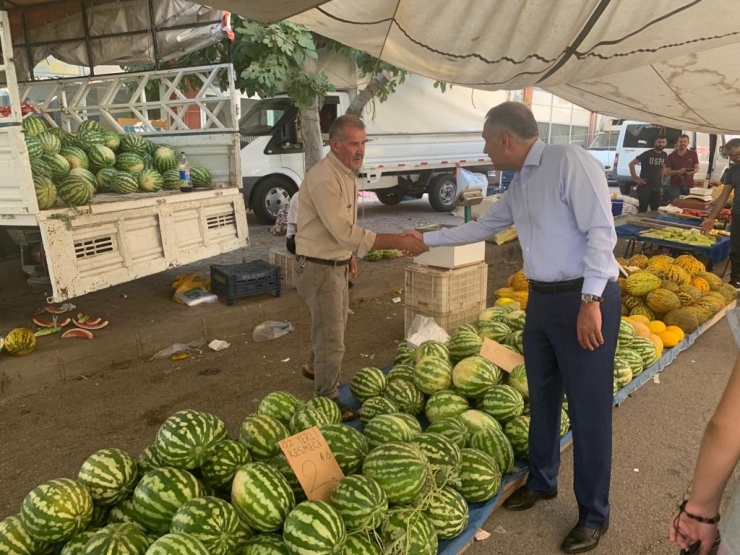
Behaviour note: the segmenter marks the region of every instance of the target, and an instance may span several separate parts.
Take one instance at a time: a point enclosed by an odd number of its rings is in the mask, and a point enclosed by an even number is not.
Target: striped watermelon
[[[90,119],[86,119],[81,121],[77,129],[78,132],[91,129],[100,131],[101,127],[98,121]]]
[[[393,442],[407,442],[413,437],[414,432],[404,420],[393,414],[383,414],[377,416],[368,422],[363,431],[363,435],[367,440],[370,449],[373,449],[381,445]]]
[[[66,542],[59,553],[61,555],[85,555],[85,547],[87,543],[99,530],[99,528],[89,528],[77,534],[73,538]],[[37,552],[23,552],[23,555],[31,555]],[[58,552],[53,549],[47,553],[54,553]]]
[[[112,507],[108,515],[107,523],[110,524],[127,522],[135,525],[146,531],[145,526],[139,522],[136,510],[133,504],[133,498],[128,498]]]
[[[459,535],[467,526],[469,519],[469,512],[468,505],[464,497],[458,492],[450,487],[446,486],[439,489],[432,491],[423,504],[423,513],[434,528],[440,540],[449,540]]]
[[[429,465],[422,453],[416,448],[401,442],[394,442],[379,446],[372,450],[365,459],[363,463],[362,473],[376,480],[386,493],[389,503],[394,504],[410,503],[421,493],[426,481],[429,470]]]
[[[212,183],[212,176],[209,170],[204,167],[200,165],[193,165],[190,169],[192,183],[194,187],[210,187]]]
[[[205,492],[200,482],[190,473],[182,469],[164,467],[153,470],[145,474],[135,488],[133,496],[133,503],[136,514],[136,520],[142,524],[149,530],[159,534],[163,534],[169,531],[171,519],[180,507],[191,499],[204,496]]]
[[[98,451],[89,457],[83,464],[76,480],[88,487],[95,503],[104,506],[114,505],[131,496],[138,479],[138,469],[135,460],[123,450],[115,448],[111,448]]]
[[[504,323],[508,325],[513,331],[518,331],[524,329],[526,314],[524,310],[515,310],[508,313],[504,319]]]
[[[221,428],[226,428],[222,422],[211,415],[194,410],[186,409],[177,412],[168,418],[158,431],[155,444],[157,453],[160,460],[167,465],[175,468],[190,469],[199,467],[210,457],[214,450],[216,444],[221,438]]]
[[[62,478],[48,481],[41,484],[28,493],[21,504],[20,516],[24,527],[32,538],[40,542],[60,542],[69,539],[87,527],[92,519],[93,501],[90,492],[87,487],[71,479]]]
[[[106,506],[94,504],[93,507],[93,515],[88,529],[94,528],[98,529],[103,527],[108,524],[109,514],[111,510],[112,506]]]
[[[522,396],[524,400],[528,400],[529,398],[528,384],[526,372],[525,364],[520,364],[513,368],[507,378],[507,384],[517,390]]]
[[[467,448],[461,450],[461,458],[460,481],[454,488],[469,502],[484,502],[494,497],[498,491],[501,484],[501,471],[492,457],[485,453],[476,449]]]
[[[393,545],[395,549],[393,553],[420,555],[436,555],[438,551],[438,538],[434,527],[426,516],[417,510],[409,508],[396,508],[390,510],[381,529],[381,533],[386,546]]]
[[[460,455],[460,449],[454,442],[442,435],[431,432],[426,432],[417,436],[410,441],[410,444],[417,446],[426,457],[429,463],[433,466],[435,474],[435,479],[438,485],[442,485],[457,478],[459,472],[461,460]]]
[[[342,416],[339,408],[337,402],[327,397],[318,396],[311,399],[305,404],[305,408],[310,409],[318,410],[325,413],[330,423],[340,423],[342,420]]]
[[[240,468],[235,476],[232,488],[232,503],[241,519],[255,530],[265,532],[273,532],[281,529],[288,514],[295,506],[295,496],[288,483],[281,473],[265,463],[248,463]]]
[[[635,337],[633,341],[630,345],[630,348],[642,357],[644,368],[647,368],[658,360],[658,352],[654,344],[649,339],[642,337]]]
[[[414,380],[414,374],[415,362],[412,364],[400,364],[392,367],[388,373],[386,377],[386,384],[398,379],[407,381],[413,384]]]
[[[356,531],[373,530],[382,524],[388,509],[388,502],[385,492],[375,480],[367,476],[361,475],[351,475],[341,480],[332,493],[330,502],[342,518],[348,531]]]
[[[470,409],[458,415],[456,418],[462,422],[467,428],[472,435],[478,431],[491,428],[494,429],[500,429],[501,427],[499,423],[491,416],[484,412],[474,409]]]
[[[153,161],[153,157],[149,153],[145,153],[141,155],[142,160],[144,164],[144,169],[148,169],[155,170]]]
[[[153,156],[154,166],[158,171],[163,173],[168,170],[177,169],[178,167],[178,156],[176,151],[172,147],[166,146],[159,146],[154,151],[152,155]]]
[[[635,377],[644,371],[644,363],[640,354],[629,348],[621,348],[617,350],[616,356],[628,363],[632,371],[633,377]]]
[[[86,153],[81,148],[69,146],[62,148],[59,153],[68,161],[71,169],[78,168],[89,169],[89,159]]]
[[[83,168],[79,167],[77,168],[72,168],[69,173],[62,182],[67,179],[74,177],[82,178],[88,183],[97,191],[97,179],[95,175],[91,172]]]
[[[399,349],[393,362],[393,366],[402,365],[409,365],[413,366],[415,364],[416,360],[415,350],[406,348],[404,349]]]
[[[630,346],[635,336],[634,328],[628,321],[624,320],[620,320],[620,324],[618,338],[618,349],[622,349]]]
[[[381,414],[389,414],[398,412],[398,407],[391,401],[383,397],[372,397],[363,403],[358,412],[362,425],[366,426],[372,419]]]
[[[502,322],[497,322],[492,321],[488,322],[479,323],[479,337],[482,339],[487,338],[503,344],[507,336],[511,334],[511,330],[507,325]]]
[[[369,451],[369,445],[364,435],[357,430],[344,424],[337,423],[335,424],[328,424],[321,427],[321,432],[333,454],[335,459],[342,470],[345,476],[358,472],[364,459]]]
[[[82,130],[77,130],[77,139],[84,149],[89,152],[94,146],[103,146],[105,142],[102,131],[98,129],[87,128]]]
[[[27,137],[35,137],[47,130],[47,127],[44,121],[40,117],[30,116],[26,116],[22,121],[22,129],[24,130]]]
[[[452,335],[460,333],[471,333],[475,334],[479,333],[477,327],[473,324],[463,324],[455,329]]]
[[[522,461],[527,461],[529,458],[529,433],[530,417],[522,415],[511,420],[504,426],[504,432],[511,444],[516,458]]]
[[[478,397],[501,382],[503,375],[501,369],[489,360],[479,356],[471,356],[462,360],[455,365],[452,376],[454,386],[459,392],[467,397],[475,398]]]
[[[90,165],[96,168],[100,168],[113,167],[116,163],[116,155],[111,149],[101,144],[89,147],[87,151]]]
[[[61,137],[63,147],[68,147],[70,146],[79,148],[85,150],[86,148],[78,139],[77,133],[69,133],[65,132]]]
[[[240,430],[239,441],[246,445],[253,459],[257,461],[266,461],[276,456],[280,451],[278,442],[288,437],[290,433],[286,427],[279,421],[269,416],[256,414],[246,417],[241,426]]]
[[[103,131],[103,138],[104,142],[103,145],[108,148],[115,153],[117,152],[120,146],[120,138],[118,134],[114,132],[110,131]]]
[[[505,344],[515,349],[519,354],[523,354],[524,350],[523,341],[523,330],[518,330],[510,333],[505,339]]]
[[[522,414],[524,409],[524,399],[520,392],[510,385],[502,384],[498,384],[487,391],[477,400],[477,408],[487,413],[500,422],[506,422],[511,419]]]
[[[459,448],[467,447],[470,438],[470,434],[466,426],[460,421],[453,417],[444,417],[430,424],[425,431],[428,433],[435,433],[443,436],[450,440]]]
[[[446,345],[438,341],[428,340],[422,343],[416,350],[416,360],[417,362],[423,358],[429,356],[434,356],[446,360],[450,359],[449,351]]]
[[[210,555],[205,546],[198,540],[190,535],[177,532],[173,532],[165,535],[155,541],[146,552],[146,555]]]
[[[178,169],[170,169],[172,170],[167,170],[162,173],[163,177],[163,184],[162,188],[165,190],[179,190],[181,183],[180,177]]]
[[[420,414],[424,407],[424,398],[421,392],[411,383],[404,380],[394,380],[386,385],[384,396],[396,405],[399,411],[414,415]]]
[[[44,150],[37,138],[25,137],[25,140],[28,156],[30,160],[40,159],[43,154],[44,154]]]
[[[70,165],[66,158],[65,158],[59,154],[49,154],[47,153],[42,156],[40,160],[48,166],[52,174],[51,177],[56,182],[65,177],[70,172]]]
[[[0,554],[7,555],[50,555],[55,552],[55,547],[53,543],[39,541],[33,538],[23,524],[20,515],[11,515],[0,522]]]
[[[476,449],[485,453],[492,457],[503,474],[507,474],[512,471],[514,462],[514,453],[512,445],[502,429],[488,428],[477,432],[472,435],[470,439],[470,447]]]
[[[470,408],[468,400],[459,392],[451,390],[444,390],[432,394],[427,401],[425,408],[425,414],[429,422],[432,423],[440,419],[448,417],[455,417]]]
[[[57,188],[51,180],[51,178],[33,175],[34,189],[39,209],[44,210],[52,207],[56,201],[57,193]]]
[[[162,187],[162,177],[155,169],[145,169],[139,173],[139,190],[143,192],[154,192],[159,191]]]
[[[145,168],[143,158],[137,154],[130,152],[125,152],[117,155],[115,162],[115,167],[120,171],[125,171],[135,173],[140,172]]]
[[[465,329],[462,331],[454,334],[449,338],[448,346],[451,362],[456,363],[467,357],[478,355],[482,344],[482,340],[477,333]]]
[[[246,540],[241,535],[245,529],[240,522],[239,517],[234,507],[222,499],[206,496],[192,499],[180,507],[172,519],[170,531],[188,534],[201,542],[210,555],[230,555],[241,541]]]
[[[45,154],[54,154],[59,153],[62,147],[61,140],[56,136],[48,132],[43,132],[35,137],[35,138],[41,146]]]
[[[240,555],[291,555],[284,543],[281,535],[275,534],[258,534],[247,541]]]
[[[614,380],[618,388],[622,388],[629,384],[633,377],[632,371],[629,363],[615,356],[614,363]]]
[[[112,185],[113,177],[119,172],[114,168],[103,168],[98,171],[96,175],[97,187],[98,191],[102,193],[112,191]]]
[[[291,419],[288,429],[290,430],[289,434],[296,434],[315,426],[320,427],[331,423],[329,415],[324,411],[313,408],[308,408],[304,406],[295,413]]]
[[[291,555],[341,555],[346,539],[346,529],[341,517],[329,503],[318,500],[308,500],[298,505],[286,518],[283,530],[283,540]]]
[[[156,445],[150,445],[140,453],[137,459],[137,464],[140,476],[156,468],[160,468],[166,466],[164,462],[159,457],[156,450]]]
[[[118,171],[111,177],[110,186],[111,191],[120,194],[130,194],[138,191],[138,179],[136,175],[122,171]]]
[[[367,533],[356,533],[352,534],[348,534],[342,555],[382,555],[381,549],[377,542],[370,538]]]
[[[251,457],[246,445],[237,441],[228,439],[220,441],[216,444],[210,457],[204,462],[200,468],[200,473],[204,484],[218,491],[230,490],[234,476],[239,467],[251,461]]]
[[[304,405],[302,401],[298,400],[293,394],[285,391],[276,391],[269,394],[263,398],[258,407],[257,414],[266,415],[275,419],[288,426],[291,418],[296,411]]]
[[[350,381],[350,389],[353,396],[358,402],[363,403],[369,398],[382,395],[386,386],[386,376],[380,369],[373,367],[364,367],[357,371]]]
[[[565,409],[561,409],[560,437],[563,438],[567,434],[570,429],[571,425],[570,420],[568,413]]]
[[[139,134],[135,133],[129,133],[122,136],[120,142],[120,150],[124,153],[132,153],[140,155],[146,153],[148,150],[147,140]]]
[[[479,330],[486,324],[493,322],[501,322],[508,312],[500,307],[488,307],[479,313],[476,324]]]
[[[84,547],[84,555],[107,555],[111,554],[120,555],[145,555],[149,547],[151,542],[142,530],[133,524],[127,523],[120,523],[116,524],[111,524],[97,531],[88,541]]]
[[[282,452],[279,455],[269,461],[269,466],[278,471],[284,477],[290,488],[293,492],[297,503],[303,501],[307,498],[302,486],[295,473]]]
[[[414,416],[407,413],[396,412],[398,413],[392,413],[392,415],[403,420],[412,432],[412,438],[417,435],[422,433],[422,428],[421,424],[418,419]]]
[[[414,385],[423,393],[430,395],[439,391],[449,389],[452,384],[452,366],[448,359],[433,355],[429,355],[418,358],[414,371]]]
[[[50,179],[52,178],[53,174],[51,166],[42,159],[34,159],[30,161],[31,169],[33,176],[46,177]]]

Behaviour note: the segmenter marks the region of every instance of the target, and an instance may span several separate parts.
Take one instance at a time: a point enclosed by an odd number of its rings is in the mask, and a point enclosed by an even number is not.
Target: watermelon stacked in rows
[[[33,116],[23,119],[26,147],[31,166],[39,209],[47,209],[59,205],[78,206],[92,203],[96,193],[130,194],[135,192],[152,193],[162,190],[180,190],[180,181],[177,152],[172,146],[156,144],[138,133],[121,134],[102,129],[95,120],[86,120],[81,122],[76,132],[68,132],[57,127],[49,127],[43,119]],[[193,187],[211,187],[212,177],[208,169],[199,165],[192,165],[190,170]],[[70,172],[78,168],[88,170],[95,176],[91,188],[89,183],[78,178],[68,179]]]

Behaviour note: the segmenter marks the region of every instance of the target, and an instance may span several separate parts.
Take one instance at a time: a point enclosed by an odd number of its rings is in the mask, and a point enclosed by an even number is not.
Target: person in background
[[[356,116],[344,115],[334,120],[329,131],[330,153],[308,171],[300,188],[296,242],[295,283],[299,295],[309,308],[311,319],[311,350],[308,361],[301,371],[304,376],[314,381],[314,395],[330,398],[338,404],[344,421],[355,419],[357,415],[338,400],[338,385],[345,348],[344,337],[349,307],[348,279],[357,275],[357,256],[363,257],[370,249],[398,249],[415,256],[428,249],[420,239],[399,234],[378,234],[357,225],[358,172],[363,165],[366,141],[365,123]]]
[[[702,223],[702,229],[705,233],[711,230],[719,213],[725,206],[732,191],[735,191],[730,228],[731,251],[730,255],[731,269],[729,283],[740,291],[740,190],[737,190],[740,186],[740,139],[736,138],[728,141],[723,149],[730,160],[731,165],[722,177],[722,182],[725,186],[707,217]]]
[[[671,202],[679,197],[679,195],[688,195],[690,188],[694,186],[694,175],[699,171],[700,167],[698,157],[696,151],[689,148],[689,137],[685,133],[679,136],[675,150],[667,156],[665,164],[665,175],[671,177],[670,186],[668,190],[669,197],[667,201]]]
[[[673,515],[668,529],[669,539],[684,550],[700,542],[696,555],[709,555],[718,533],[719,513],[721,501],[729,480],[740,459],[740,363],[740,355],[735,361],[733,370],[717,408],[707,426],[701,443],[689,498],[679,505],[678,511]],[[719,525],[721,539],[718,555],[740,555],[740,490],[736,490],[728,504],[727,512],[723,516]]]
[[[297,231],[297,220],[298,208],[299,192],[296,192],[290,200],[287,218],[286,243],[286,248],[290,253],[294,254],[296,253],[295,238]]]
[[[510,510],[528,510],[538,502],[556,497],[560,454],[559,429],[564,390],[567,395],[574,442],[574,486],[578,507],[578,522],[562,542],[561,549],[567,553],[582,553],[596,548],[609,527],[612,436],[613,371],[622,300],[617,282],[618,268],[613,252],[617,240],[604,169],[586,150],[578,146],[546,144],[539,139],[538,125],[530,109],[518,102],[505,102],[488,111],[483,130],[484,150],[497,169],[517,171],[507,191],[478,220],[453,228],[421,234],[410,229],[404,233],[421,238],[427,246],[460,245],[481,241],[514,224],[522,247],[525,274],[530,288],[524,332],[524,352],[531,407],[529,478],[503,505]]]
[[[660,205],[662,193],[663,172],[666,158],[665,150],[667,143],[667,137],[659,136],[655,139],[653,148],[642,153],[629,163],[629,170],[637,187],[639,205],[638,212],[645,212],[649,210],[657,210]],[[640,164],[640,177],[636,176],[636,164]]]

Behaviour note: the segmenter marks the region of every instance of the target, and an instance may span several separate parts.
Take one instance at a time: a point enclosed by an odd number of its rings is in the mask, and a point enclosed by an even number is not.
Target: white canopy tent
[[[504,0],[334,0],[326,2],[310,0],[210,0],[211,5],[265,23],[288,18],[320,34],[369,53],[399,67],[435,79],[483,89],[518,89],[535,85],[592,111],[690,130],[732,134],[740,132],[740,13],[734,0]]]

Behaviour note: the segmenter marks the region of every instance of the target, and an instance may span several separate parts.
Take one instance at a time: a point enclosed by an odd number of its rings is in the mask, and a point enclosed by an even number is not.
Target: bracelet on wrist
[[[719,523],[720,519],[720,515],[719,513],[713,517],[709,518],[697,515],[691,513],[686,510],[687,500],[685,500],[678,506],[679,513],[685,514],[689,518],[696,521],[701,523],[713,525]]]

